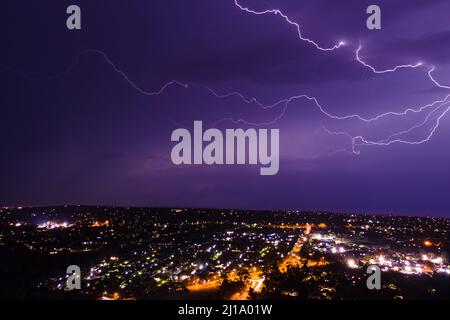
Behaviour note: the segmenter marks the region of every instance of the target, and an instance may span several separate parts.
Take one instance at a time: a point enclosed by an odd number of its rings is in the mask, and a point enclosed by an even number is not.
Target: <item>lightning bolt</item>
[[[272,125],[284,117],[289,104],[294,100],[305,99],[312,101],[322,114],[330,119],[341,120],[357,119],[365,123],[370,123],[389,116],[403,117],[411,113],[419,113],[440,103],[442,104],[448,100],[449,96],[447,96],[442,100],[438,100],[424,106],[417,108],[408,108],[401,112],[388,112],[380,114],[370,118],[363,117],[358,114],[352,114],[340,116],[331,114],[324,109],[316,97],[311,97],[305,94],[293,96],[289,98],[283,99],[271,105],[264,105],[255,98],[248,99],[241,94],[236,92],[229,94],[218,95],[214,92],[217,97],[222,98],[228,97],[232,95],[237,95],[246,103],[254,103],[264,109],[274,108],[281,104],[284,105],[280,114],[271,121],[265,122],[250,122],[243,119],[225,118],[218,121],[217,124],[223,121],[230,121],[237,124],[241,123],[254,126],[267,126]],[[308,38],[303,37],[301,29],[299,24],[295,22],[279,9],[271,9],[260,11],[253,10],[240,4],[237,0],[234,0],[234,4],[241,10],[256,15],[262,15],[271,14],[279,16],[287,23],[295,27],[301,40],[314,45],[318,49],[324,51],[332,51],[340,47],[345,44],[342,42],[330,48],[324,48],[320,46],[314,41]],[[423,124],[413,127],[406,131],[401,131],[396,133],[389,137],[384,141],[375,142],[366,140],[361,136],[354,137],[347,133],[344,133],[352,139],[352,147],[354,154],[357,139],[363,141],[365,145],[389,145],[393,143],[402,142],[407,143],[409,142],[400,139],[392,140],[392,138],[398,136],[406,134],[424,125],[432,114],[441,108],[441,104],[439,107],[434,109],[426,116]],[[358,63],[372,71],[375,74],[384,74],[396,72],[402,69],[415,69],[420,67],[424,64],[421,62],[414,64],[402,64],[386,69],[379,69],[368,63],[361,56],[362,47],[361,42],[355,52],[355,59]],[[433,66],[428,75],[431,81],[438,87],[444,89],[450,89],[450,87],[441,84],[433,78],[432,74],[435,69]],[[430,136],[422,141],[416,142],[417,144],[429,141],[434,134],[443,116],[447,113],[447,108],[438,119],[437,124]]]
[[[432,82],[438,87],[444,89],[450,89],[450,86],[443,85],[441,84],[436,80],[434,78],[432,75],[432,74],[435,70],[435,67],[434,66],[429,70],[428,75]]]
[[[446,115],[450,108],[447,106],[450,95],[441,100],[437,100],[429,104],[416,108],[408,108],[400,112],[386,112],[369,118],[363,117],[358,114],[352,114],[339,116],[329,113],[319,102],[318,98],[303,94],[294,96],[280,100],[270,105],[266,105],[262,103],[256,98],[248,98],[238,91],[223,94],[219,94],[214,90],[206,86],[201,86],[201,88],[206,90],[219,99],[225,99],[231,97],[238,97],[243,102],[247,104],[255,104],[264,110],[271,109],[283,105],[282,112],[271,121],[260,123],[250,122],[243,119],[239,119],[227,118],[219,120],[216,124],[228,120],[237,123],[243,123],[248,125],[261,126],[271,126],[284,117],[290,103],[296,100],[303,99],[313,103],[323,115],[330,119],[340,121],[354,119],[367,123],[371,123],[390,116],[403,117],[415,113],[420,113],[432,107],[432,109],[422,122],[406,130],[394,133],[386,139],[379,141],[373,141],[366,139],[362,136],[352,136],[347,133],[337,133],[326,130],[331,134],[343,134],[351,138],[352,144],[352,151],[355,155],[360,153],[355,146],[369,145],[388,146],[395,143],[420,144],[427,142],[432,138],[439,126],[442,118]],[[242,11],[256,15],[266,15],[270,14],[281,17],[285,22],[294,27],[300,40],[312,45],[317,49],[321,51],[333,51],[345,45],[342,41],[331,47],[322,47],[315,41],[309,38],[303,36],[300,25],[278,9],[269,9],[261,11],[253,10],[240,4],[238,0],[234,0],[234,4]],[[114,70],[118,73],[134,88],[142,94],[149,95],[158,95],[164,92],[166,88],[173,85],[177,85],[186,89],[195,85],[180,82],[175,80],[168,82],[157,91],[151,92],[143,90],[139,87],[102,52],[96,51],[104,57],[105,61],[111,65]],[[398,65],[388,69],[384,69],[380,70],[363,60],[361,56],[362,45],[360,43],[355,53],[356,61],[376,74],[381,74],[392,73],[404,69],[415,69],[421,67],[422,63]],[[444,107],[443,111],[437,118],[427,137],[418,141],[413,141],[396,138],[407,134],[426,125],[432,116]],[[434,79],[432,74],[435,70],[434,65],[428,72],[429,79],[438,87],[442,89],[450,89],[450,86],[443,85]]]
[[[406,130],[401,131],[390,135],[388,138],[376,141],[370,140],[361,135],[353,136],[347,132],[331,131],[325,127],[323,127],[323,130],[330,135],[339,136],[344,136],[350,139],[351,141],[352,152],[358,156],[361,152],[355,148],[358,146],[389,146],[393,144],[399,143],[403,144],[416,145],[422,144],[430,141],[435,134],[440,124],[441,119],[445,116],[450,109],[450,102],[446,101],[435,108],[426,116],[424,120]],[[399,137],[407,134],[426,125],[431,118],[441,109],[445,110],[436,118],[435,124],[431,128],[429,134],[424,138],[415,141],[407,140],[399,138],[394,139],[394,137]]]
[[[403,135],[421,127],[427,123],[429,119],[436,111],[440,110],[443,104],[448,101],[449,95],[442,100],[438,100],[424,106],[417,108],[408,108],[401,112],[388,112],[377,115],[371,118],[366,118],[356,114],[352,114],[341,116],[337,116],[329,113],[322,107],[317,98],[306,95],[299,95],[278,101],[272,105],[266,106],[261,103],[255,98],[247,99],[240,94],[237,94],[247,103],[255,103],[264,109],[276,107],[280,104],[284,104],[281,114],[276,117],[271,121],[262,123],[257,123],[251,122],[241,119],[226,118],[219,121],[231,121],[235,123],[243,123],[249,125],[261,125],[266,126],[274,124],[284,116],[287,110],[289,103],[295,100],[303,98],[313,102],[323,115],[331,119],[338,120],[342,120],[357,119],[366,123],[377,121],[389,116],[396,116],[400,117],[405,116],[411,113],[419,113],[440,103],[442,104],[434,109],[427,115],[422,123],[407,130],[398,132],[390,136],[385,140],[376,142],[367,140],[360,136],[354,137],[347,133],[341,132],[337,133],[326,130],[329,134],[342,134],[347,136],[352,139],[352,149],[354,154],[359,154],[355,149],[358,140],[362,141],[364,145],[390,145],[394,143],[399,143],[420,144],[429,141],[434,134],[438,127],[442,118],[449,111],[446,108],[438,118],[435,125],[429,135],[423,140],[412,142],[400,139],[391,140],[395,137]],[[236,0],[233,2],[240,10],[257,15],[273,14],[281,16],[286,22],[296,28],[300,39],[312,44],[318,49],[324,51],[332,51],[345,44],[342,42],[335,46],[330,48],[322,48],[314,41],[302,36],[300,25],[292,20],[278,9],[273,9],[261,11],[256,11],[243,6]],[[361,54],[362,47],[361,42],[355,52],[355,58],[358,63],[372,71],[375,74],[384,74],[396,72],[402,69],[415,69],[420,67],[424,64],[420,62],[414,64],[407,64],[397,65],[391,68],[385,69],[378,69],[362,59]],[[436,81],[432,75],[436,67],[432,67],[428,74],[431,81],[438,87],[442,89],[450,89],[450,86],[443,85]],[[222,95],[218,97],[225,97],[228,95]]]
[[[417,109],[410,108],[401,113],[389,112],[375,117],[369,120],[376,121],[388,115],[394,115],[401,116],[406,115],[410,112],[414,113],[418,113],[423,111],[438,104],[440,105],[429,113],[422,122],[406,130],[394,133],[385,139],[377,141],[369,140],[360,135],[353,136],[346,132],[333,132],[324,127],[323,128],[329,135],[342,135],[351,139],[352,145],[352,153],[359,155],[360,151],[356,150],[356,146],[388,146],[399,143],[403,144],[416,145],[422,144],[430,141],[435,134],[439,126],[442,119],[449,111],[448,102],[450,95],[448,95],[442,100],[438,100]],[[417,141],[406,140],[398,138],[393,140],[394,137],[399,137],[407,134],[426,125],[431,117],[439,111],[443,112],[436,118],[436,122],[431,128],[429,134],[424,138]],[[359,59],[358,50],[357,52],[357,58],[366,66],[372,69],[376,73],[382,73],[393,72],[401,68],[415,68],[420,66],[420,63],[416,65],[408,65],[398,66],[397,68],[387,70],[379,71],[366,64]],[[435,86],[442,89],[450,89],[450,86],[444,85],[438,82],[432,75],[436,68],[433,65],[428,72],[428,76]]]
[[[441,100],[438,100],[426,105],[414,108],[410,107],[400,112],[391,111],[379,114],[370,118],[364,117],[358,114],[350,114],[341,116],[332,114],[325,109],[319,102],[318,98],[304,94],[294,96],[280,100],[270,105],[265,105],[254,98],[249,99],[237,92],[226,94],[218,94],[210,88],[207,89],[219,98],[224,98],[232,96],[237,96],[241,98],[243,102],[249,104],[254,103],[264,109],[269,109],[274,108],[280,105],[284,105],[283,112],[273,120],[265,123],[255,123],[249,122],[243,119],[237,119],[229,118],[218,120],[221,122],[226,120],[230,120],[236,123],[242,123],[252,125],[264,126],[273,124],[283,117],[287,110],[287,106],[293,101],[301,99],[305,99],[313,103],[321,113],[331,120],[349,120],[356,119],[366,123],[371,123],[386,117],[393,116],[401,117],[413,113],[420,113],[427,109],[434,107],[437,104],[446,102],[450,98],[450,94]]]
[[[278,9],[269,9],[261,11],[256,11],[244,6],[237,1],[239,0],[234,0],[234,4],[241,10],[255,15],[262,15],[271,14],[279,16],[287,23],[295,28],[297,32],[299,39],[313,45],[317,49],[323,51],[333,51],[347,44],[343,41],[331,47],[321,47],[318,43],[311,39],[303,36],[300,25],[294,21],[288,16]],[[362,49],[362,45],[360,44],[355,53],[357,61],[364,66],[370,69],[373,73],[380,74],[395,72],[401,69],[410,68],[414,69],[419,67],[423,65],[421,61],[413,65],[412,64],[398,65],[392,68],[383,70],[379,70],[373,66],[366,62],[361,58],[360,53]]]
[[[133,88],[138,92],[143,95],[148,96],[154,96],[162,94],[165,90],[172,86],[177,86],[182,87],[186,89],[189,87],[189,84],[181,82],[177,80],[173,80],[169,81],[161,86],[159,90],[153,91],[147,91],[143,89],[139,86],[122,70],[110,59],[106,53],[100,50],[96,49],[86,49],[77,55],[73,64],[68,67],[65,71],[53,75],[42,77],[35,77],[18,70],[9,67],[4,65],[0,65],[0,67],[10,72],[18,74],[25,79],[31,81],[46,81],[55,80],[59,78],[63,77],[70,73],[77,68],[80,62],[81,57],[89,54],[93,54],[100,55],[109,66],[117,73]]]
[[[440,124],[441,119],[445,116],[450,109],[447,105],[450,95],[448,95],[443,99],[435,101],[426,105],[414,108],[408,108],[400,112],[391,111],[379,114],[372,117],[364,117],[358,114],[336,115],[329,112],[321,105],[318,98],[304,94],[295,95],[267,105],[261,102],[256,97],[250,98],[237,91],[221,94],[207,86],[186,83],[176,80],[172,80],[162,85],[158,90],[152,91],[145,90],[138,85],[101,50],[93,49],[88,49],[78,55],[74,64],[69,67],[66,71],[52,76],[39,78],[33,77],[5,66],[3,68],[19,73],[25,78],[31,80],[50,80],[63,76],[72,71],[78,66],[80,57],[87,54],[96,54],[101,56],[107,64],[127,82],[133,88],[141,94],[148,96],[156,96],[165,92],[169,87],[176,86],[186,89],[191,88],[196,88],[205,90],[217,98],[222,99],[236,97],[246,104],[254,104],[264,110],[271,109],[282,106],[281,112],[273,120],[261,123],[251,122],[241,119],[228,118],[220,119],[216,124],[226,121],[256,126],[269,126],[274,124],[284,117],[289,105],[294,101],[302,99],[310,102],[328,119],[340,121],[349,120],[357,120],[367,124],[392,116],[402,117],[432,109],[422,122],[406,130],[394,133],[384,140],[372,141],[360,135],[353,136],[345,132],[334,132],[324,128],[327,133],[333,135],[344,135],[352,140],[352,153],[359,154],[360,150],[356,150],[356,146],[386,146],[396,143],[419,144],[427,142],[433,137]],[[260,11],[253,10],[240,4],[238,0],[234,0],[234,5],[242,11],[256,15],[266,15],[270,14],[281,17],[283,21],[296,29],[299,39],[313,46],[320,51],[333,51],[343,46],[345,42],[341,42],[331,47],[323,47],[313,40],[303,36],[300,25],[278,9],[271,9]],[[398,65],[388,69],[381,70],[364,61],[361,56],[362,46],[361,43],[355,52],[356,61],[376,74],[383,74],[395,72],[404,69],[415,69],[422,66],[421,62],[414,64]],[[418,141],[413,141],[396,138],[407,134],[426,125],[432,116],[441,111],[427,137]],[[434,65],[428,72],[428,76],[435,85],[442,89],[450,89],[450,86],[440,84],[432,75],[435,70]]]
[[[346,44],[342,41],[335,45],[331,47],[323,47],[313,40],[309,38],[304,37],[302,33],[300,25],[294,21],[285,14],[279,9],[270,9],[259,11],[253,10],[240,4],[238,0],[234,0],[234,4],[241,10],[255,15],[265,15],[270,14],[274,15],[279,16],[287,23],[295,28],[297,32],[299,39],[312,45],[317,49],[321,51],[332,51],[338,49]]]
[[[447,105],[443,112],[437,118],[435,123],[432,127],[428,135],[424,138],[420,140],[416,141],[412,141],[400,139],[396,139],[387,141],[376,142],[367,140],[362,137],[363,136],[357,137],[357,139],[361,139],[362,143],[366,145],[388,146],[395,143],[400,143],[413,145],[417,145],[425,143],[429,141],[435,134],[440,124],[441,119],[445,116],[450,109],[450,106]],[[414,129],[420,126],[415,126],[411,128]],[[429,115],[429,116],[434,113],[434,111]],[[428,119],[430,117],[427,117],[427,121]]]
[[[370,118],[366,118],[358,114],[341,115],[341,116],[332,114],[324,108],[316,97],[305,94],[296,95],[279,100],[272,104],[265,104],[261,102],[255,97],[249,98],[239,92],[235,91],[221,94],[207,86],[193,84],[176,80],[172,80],[162,85],[158,90],[152,91],[145,90],[138,85],[119,67],[113,62],[105,52],[97,49],[88,49],[83,51],[77,56],[74,64],[68,67],[66,71],[55,75],[44,77],[33,77],[20,71],[14,70],[5,66],[1,66],[7,69],[18,73],[26,79],[35,81],[38,80],[51,80],[65,76],[74,70],[78,66],[81,57],[88,54],[96,54],[101,56],[107,64],[129,84],[134,89],[141,94],[147,96],[155,96],[160,95],[166,91],[170,86],[178,86],[185,89],[192,88],[196,88],[204,90],[210,93],[217,98],[222,99],[236,97],[246,104],[255,104],[262,109],[271,109],[283,105],[283,112],[273,120],[265,123],[256,123],[248,122],[242,119],[234,120],[230,118],[219,120],[221,122],[227,120],[261,126],[274,124],[283,117],[289,104],[296,100],[304,99],[314,104],[322,114],[330,119],[337,120],[345,120],[356,119],[368,123],[379,120],[388,116],[402,116],[411,113],[418,113],[438,103],[443,102],[450,98],[450,95],[446,96],[445,99],[436,101],[430,104],[417,108],[408,108],[401,112],[387,112]]]
[[[217,98],[224,99],[235,97],[239,98],[244,104],[254,104],[264,110],[272,109],[282,105],[282,112],[271,121],[263,122],[252,122],[242,119],[227,118],[221,119],[214,123],[215,126],[222,122],[229,121],[238,124],[242,124],[254,126],[269,126],[275,124],[284,117],[290,103],[294,101],[302,99],[312,103],[323,115],[332,120],[357,120],[367,123],[372,123],[386,117],[393,116],[400,117],[415,113],[420,113],[427,109],[432,108],[439,103],[440,105],[427,115],[423,124],[394,134],[382,141],[373,141],[365,139],[363,136],[353,136],[344,132],[332,132],[325,128],[326,132],[332,135],[344,135],[348,137],[352,140],[352,153],[359,154],[355,147],[363,145],[371,145],[386,146],[396,143],[404,143],[417,144],[429,141],[437,127],[441,118],[449,111],[447,109],[439,118],[436,127],[428,138],[414,143],[399,139],[395,140],[391,140],[392,137],[405,134],[424,125],[435,111],[439,110],[444,103],[449,102],[450,94],[441,100],[438,100],[426,105],[414,108],[408,108],[400,112],[389,111],[369,118],[364,117],[358,114],[336,115],[329,112],[323,107],[317,98],[306,94],[295,95],[275,102],[267,105],[261,102],[256,97],[249,98],[237,91],[221,94],[209,87],[190,83],[184,83],[177,80],[171,80],[160,87],[160,89],[153,91],[146,90],[137,85],[130,77],[111,60],[105,52],[95,49],[86,49],[77,56],[74,64],[68,67],[66,71],[55,75],[44,77],[33,77],[22,72],[3,66],[1,66],[11,71],[18,72],[20,75],[29,80],[52,80],[66,75],[71,72],[79,65],[80,57],[89,54],[95,54],[100,55],[109,66],[124,79],[124,81],[141,94],[148,96],[155,96],[160,95],[166,91],[170,86],[178,86],[185,89],[194,88],[205,90]],[[441,88],[450,88],[439,84],[433,79],[431,73],[435,70],[434,66],[428,73],[431,79]]]
[[[403,65],[398,65],[390,69],[380,70],[377,69],[363,60],[360,55],[360,53],[362,49],[361,43],[355,53],[356,55],[356,61],[357,61],[364,66],[370,69],[373,73],[378,74],[382,74],[395,72],[401,69],[405,69],[407,68],[414,69],[419,67],[423,65],[422,62],[419,62],[414,65],[409,64]]]

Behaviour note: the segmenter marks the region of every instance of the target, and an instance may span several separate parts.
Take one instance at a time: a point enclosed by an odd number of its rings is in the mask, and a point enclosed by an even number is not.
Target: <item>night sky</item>
[[[28,1],[3,1],[1,6],[0,95],[0,205],[49,205],[70,204],[271,209],[323,210],[344,212],[450,216],[450,115],[445,103],[434,104],[419,112],[386,116],[369,123],[355,117],[341,120],[325,115],[311,99],[297,99],[268,109],[248,101],[254,97],[265,107],[295,95],[315,97],[326,112],[336,117],[355,115],[369,119],[387,112],[401,112],[447,99],[450,83],[450,0],[340,0],[264,0],[241,0],[239,4],[256,12],[276,8],[300,25],[303,36],[313,40],[322,48],[330,48],[342,41],[345,45],[333,51],[323,51],[298,37],[297,29],[277,14],[256,15],[242,10],[232,0]],[[202,120],[205,127],[248,128],[248,123],[265,124],[261,128],[280,128],[280,173],[275,176],[259,176],[259,166],[174,166],[170,159],[172,130],[182,127],[192,128],[194,120]],[[82,12],[82,31],[69,31],[66,27],[66,7],[71,4],[80,5]],[[366,7],[375,3],[382,8],[382,30],[369,31],[366,26]],[[388,70],[400,65],[422,65],[415,68],[400,68],[395,72],[377,73],[355,59],[359,44],[361,59],[378,71]],[[352,136],[375,142],[401,140],[387,145],[352,145]],[[175,83],[164,86],[173,79],[190,85],[186,88]],[[427,74],[434,67],[432,77],[442,85],[437,86]],[[232,92],[240,92],[247,100],[243,99]],[[238,122],[220,119],[246,120]]]

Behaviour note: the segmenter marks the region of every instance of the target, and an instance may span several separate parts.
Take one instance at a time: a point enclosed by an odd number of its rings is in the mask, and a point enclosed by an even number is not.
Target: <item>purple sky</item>
[[[268,209],[296,209],[432,215],[450,216],[450,129],[450,114],[444,114],[447,105],[430,107],[419,113],[385,117],[370,123],[356,119],[338,120],[325,116],[311,100],[299,99],[290,102],[282,118],[283,104],[265,110],[254,103],[246,103],[236,95],[219,99],[209,92],[206,86],[219,94],[237,92],[268,105],[289,97],[304,94],[316,98],[327,113],[339,117],[354,114],[369,119],[386,112],[402,112],[408,108],[417,108],[446,98],[450,90],[436,87],[427,73],[434,66],[433,77],[444,85],[450,86],[450,2],[445,0],[364,1],[241,0],[241,5],[256,11],[277,8],[301,26],[302,33],[322,47],[331,47],[343,40],[346,46],[326,53],[299,38],[295,27],[274,14],[256,15],[240,10],[232,0],[32,1],[17,0],[2,4],[0,23],[3,44],[0,53],[0,120],[1,153],[0,162],[0,205],[95,204],[149,206],[181,206]],[[259,166],[174,166],[170,160],[170,133],[179,126],[191,128],[194,120],[202,120],[207,127],[224,118],[242,119],[256,123],[274,122],[268,128],[280,128],[280,173],[276,176],[259,176]],[[398,132],[406,131],[415,125],[416,129],[395,137],[410,142],[429,140],[425,144],[393,143],[388,146],[355,146],[360,155],[353,154],[351,137],[330,135],[323,128],[378,142]],[[74,2],[82,8],[82,30],[73,32],[65,28],[66,7]],[[366,28],[366,7],[375,3],[382,8],[382,31],[371,31]],[[356,61],[355,52],[360,43],[360,58],[378,70],[390,69],[398,65],[422,63],[420,67],[378,74]],[[187,89],[174,84],[158,95],[146,95],[139,91],[155,92],[172,79],[192,85]],[[224,120],[219,128],[248,127]]]

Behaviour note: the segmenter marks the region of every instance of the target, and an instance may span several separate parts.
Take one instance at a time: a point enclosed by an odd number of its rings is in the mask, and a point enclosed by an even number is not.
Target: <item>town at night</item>
[[[450,294],[449,236],[450,220],[442,218],[379,216],[292,211],[259,211],[191,209],[166,209],[72,206],[40,208],[1,208],[0,235],[1,274],[10,271],[0,290],[1,298],[88,299],[102,300],[179,299],[268,300],[275,299],[327,300],[364,299],[448,299]],[[377,264],[382,272],[382,289],[371,291],[366,288],[366,267]],[[79,265],[81,270],[81,290],[69,291],[66,287],[67,274],[65,269],[70,265]]]
[[[255,318],[260,320],[301,318],[346,319],[367,317],[407,319],[406,311],[421,319],[438,318],[438,305],[445,307],[450,298],[450,0],[85,0],[17,0],[2,2],[0,68],[0,298],[18,319],[22,310],[44,318],[109,319],[181,319],[185,320]],[[401,308],[401,316],[395,316],[386,306]]]

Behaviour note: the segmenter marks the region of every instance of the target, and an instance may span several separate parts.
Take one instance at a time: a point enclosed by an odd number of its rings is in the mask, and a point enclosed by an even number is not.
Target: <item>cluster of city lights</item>
[[[316,250],[324,252],[330,252],[335,255],[341,255],[347,267],[351,269],[361,268],[364,264],[376,265],[380,266],[382,271],[390,271],[399,272],[405,274],[431,274],[435,272],[450,274],[450,266],[445,264],[443,257],[430,253],[420,255],[409,253],[405,253],[393,251],[389,254],[376,254],[373,250],[362,245],[352,243],[350,239],[338,239],[334,234],[324,234],[316,233],[311,236]],[[424,247],[430,247],[431,241],[424,241]]]
[[[52,230],[55,229],[62,229],[67,228],[72,226],[73,225],[66,222],[64,222],[60,223],[52,221],[48,221],[38,225],[37,228],[40,229]]]

